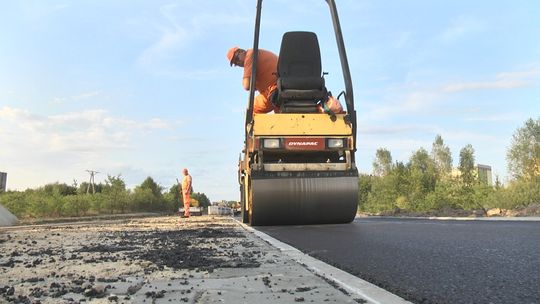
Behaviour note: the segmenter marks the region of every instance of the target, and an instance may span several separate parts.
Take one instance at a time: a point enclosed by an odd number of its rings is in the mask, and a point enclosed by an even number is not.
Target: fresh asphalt
[[[540,303],[540,221],[473,221],[379,218],[357,218],[353,223],[340,225],[280,226],[255,227],[257,229],[310,255],[346,271],[414,303]]]

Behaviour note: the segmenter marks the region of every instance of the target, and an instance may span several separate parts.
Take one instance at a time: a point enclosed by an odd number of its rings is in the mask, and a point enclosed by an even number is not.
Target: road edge
[[[412,303],[384,289],[319,260],[308,255],[295,248],[247,225],[236,219],[234,219],[238,224],[248,231],[275,247],[295,261],[299,263],[315,274],[330,282],[337,285],[347,291],[352,295],[356,295],[369,302],[375,304],[397,304]]]
[[[540,221],[540,217],[439,217],[433,216],[429,217],[407,216],[381,216],[375,215],[371,216],[357,215],[354,219],[368,219],[372,218],[383,219],[400,219],[423,220],[429,220],[452,221],[452,220],[459,221],[499,221],[504,222],[504,221],[527,222],[535,222]]]

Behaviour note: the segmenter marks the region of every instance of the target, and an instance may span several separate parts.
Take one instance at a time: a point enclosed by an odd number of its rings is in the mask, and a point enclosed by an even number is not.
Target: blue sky
[[[121,1],[21,1],[2,1],[0,12],[0,171],[8,172],[8,188],[21,190],[57,181],[70,183],[88,180],[87,168],[100,171],[95,180],[103,181],[107,174],[121,174],[130,188],[141,183],[148,175],[167,188],[179,177],[181,168],[188,167],[193,175],[195,191],[205,192],[212,200],[238,200],[236,173],[238,156],[242,147],[244,111],[248,95],[241,87],[241,69],[229,67],[225,54],[231,46],[250,47],[252,43],[255,1]],[[540,117],[540,1],[375,1],[337,0],[352,74],[359,125],[357,163],[361,172],[370,173],[376,149],[382,147],[390,150],[394,160],[407,161],[413,152],[422,146],[429,151],[436,135],[440,134],[451,149],[456,165],[460,149],[469,143],[474,146],[477,163],[490,165],[504,182],[507,175],[505,156],[514,132],[527,119]],[[260,47],[278,52],[282,33],[292,30],[308,30],[318,33],[328,88],[336,93],[344,89],[328,8],[323,0],[288,1],[284,0],[264,0]]]

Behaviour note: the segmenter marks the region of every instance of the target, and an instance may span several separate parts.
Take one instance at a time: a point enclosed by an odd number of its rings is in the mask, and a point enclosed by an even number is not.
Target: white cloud
[[[219,70],[211,69],[189,70],[191,71],[178,70],[178,64],[169,64],[170,61],[176,61],[184,59],[189,60],[195,59],[181,56],[187,49],[202,42],[205,46],[210,44],[210,40],[215,40],[215,31],[220,30],[224,27],[238,27],[242,25],[247,25],[251,28],[252,21],[251,10],[247,10],[242,0],[237,3],[222,4],[199,2],[183,2],[163,5],[159,9],[159,17],[144,24],[137,25],[147,31],[149,29],[152,33],[151,43],[142,51],[136,60],[137,65],[155,74],[184,79],[207,79],[218,74],[224,74]],[[215,7],[217,5],[225,5],[220,9]]]
[[[0,145],[4,147],[4,152],[16,157],[19,152],[28,149],[35,153],[62,152],[89,152],[113,149],[123,149],[130,146],[132,138],[141,133],[153,130],[169,128],[171,124],[161,119],[155,118],[148,121],[139,122],[134,120],[111,116],[107,111],[99,109],[45,116],[33,114],[27,110],[3,106],[0,110],[0,127],[3,131],[3,135],[0,139]]]
[[[182,70],[174,69],[176,70],[164,69],[153,69],[153,72],[158,75],[165,76],[181,80],[204,80],[217,79],[221,79],[225,77],[231,73],[225,68],[218,69],[202,69]]]
[[[443,136],[445,140],[460,142],[465,143],[463,144],[469,143],[473,144],[473,146],[479,143],[488,143],[492,144],[499,143],[505,143],[507,139],[501,137],[494,134],[489,134],[477,132],[469,131],[459,131],[448,129],[450,130],[445,130]]]
[[[0,149],[1,169],[9,173],[9,189],[21,189],[38,186],[55,181],[70,182],[73,177],[80,181],[88,178],[85,169],[96,169],[102,172],[100,179],[109,174],[122,173],[131,184],[137,179],[153,174],[137,168],[154,168],[150,164],[156,159],[148,156],[154,151],[153,142],[167,135],[172,127],[177,125],[177,122],[169,122],[159,118],[154,118],[147,120],[138,120],[116,116],[102,109],[98,109],[63,113],[55,115],[40,115],[24,109],[11,107],[0,107]],[[138,174],[128,177],[127,176],[138,170]]]
[[[96,91],[84,92],[82,93],[77,95],[62,97],[54,97],[52,101],[49,103],[57,105],[64,104],[70,102],[77,101],[81,101],[91,99],[98,96],[102,95],[102,92],[99,90],[94,90]]]
[[[476,122],[497,122],[512,121],[516,121],[520,119],[520,115],[518,115],[514,113],[499,113],[501,114],[483,115],[475,117],[471,117],[465,118],[465,121]]]
[[[386,119],[397,114],[401,115],[405,115],[413,113],[419,113],[428,112],[433,109],[433,107],[438,100],[439,94],[436,92],[429,89],[419,89],[419,90],[402,93],[402,97],[398,92],[392,95],[391,100],[393,101],[385,103],[380,101],[371,101],[368,105],[367,111],[361,112],[360,115],[369,121]]]
[[[450,84],[444,87],[444,92],[457,92],[470,90],[495,89],[510,89],[523,87],[527,86],[532,83],[526,81],[514,79],[498,79],[498,80],[478,82],[464,82],[460,83]]]
[[[406,124],[386,126],[387,125],[375,125],[371,124],[359,123],[358,132],[364,135],[369,135],[373,136],[382,135],[396,135],[400,134],[421,133],[432,133],[436,132],[436,128],[434,126],[426,125],[416,125]]]
[[[507,89],[511,89],[523,87],[526,87],[534,83],[535,78],[540,74],[540,67],[533,67],[523,71],[505,72],[498,73],[493,80],[482,81],[462,82],[450,84],[443,87],[443,91],[450,93],[472,90]]]
[[[157,39],[141,53],[137,60],[137,63],[143,66],[148,66],[159,62],[176,51],[187,45],[193,33],[179,24],[173,14],[178,5],[175,4],[168,4],[160,7],[160,15],[166,23],[160,23],[156,28],[158,35]]]

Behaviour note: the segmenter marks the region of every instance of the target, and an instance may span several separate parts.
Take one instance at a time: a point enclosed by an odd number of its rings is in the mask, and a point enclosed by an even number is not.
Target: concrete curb
[[[0,227],[6,227],[16,225],[18,221],[17,217],[14,215],[7,209],[1,204],[0,205]]]
[[[301,252],[301,251],[266,234],[255,229],[235,219],[234,220],[240,225],[248,231],[253,233],[260,238],[275,247],[295,261],[303,265],[314,274],[321,277],[327,281],[344,289],[353,296],[357,296],[372,304],[398,304],[411,303],[394,294],[391,293],[377,286],[321,261]]]
[[[410,217],[388,216],[359,216],[357,215],[355,219],[368,219],[372,218],[383,219],[403,219],[426,220],[435,220],[448,221],[452,220],[461,221],[525,221],[523,222],[532,221],[540,221],[540,217]]]

